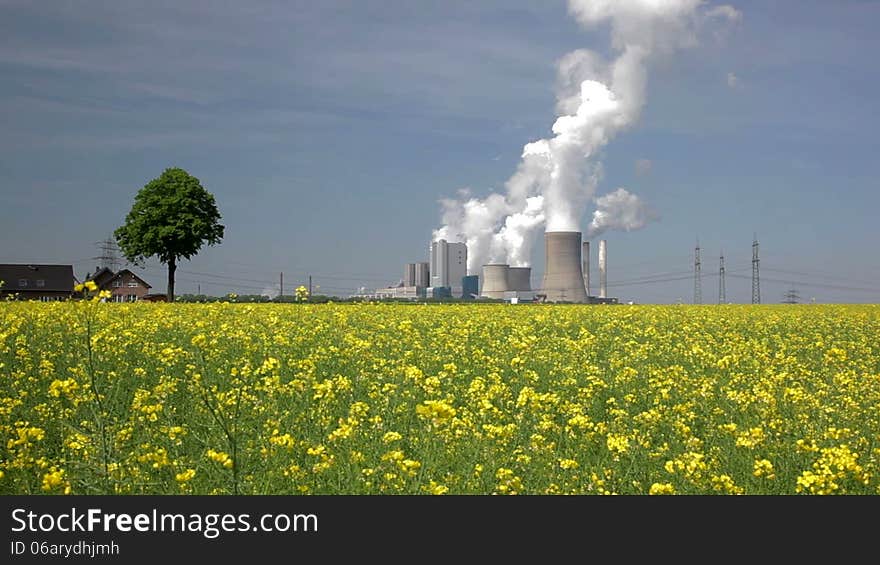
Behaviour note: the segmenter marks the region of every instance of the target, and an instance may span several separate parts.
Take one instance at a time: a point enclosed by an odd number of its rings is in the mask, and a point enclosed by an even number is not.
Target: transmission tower
[[[720,256],[719,277],[719,292],[718,303],[722,304],[726,303],[726,294],[725,271],[725,267],[723,251]]]
[[[693,304],[702,304],[701,279],[701,263],[699,242],[697,242],[694,259],[694,291]]]
[[[790,289],[783,294],[783,304],[795,304],[799,303],[800,299],[799,293],[793,285]]]
[[[118,254],[118,248],[115,241],[112,236],[108,236],[108,238],[100,242],[96,242],[95,244],[101,252],[101,255],[91,258],[100,261],[100,266],[106,268],[115,273],[121,261],[120,260]]]
[[[760,289],[759,266],[759,245],[756,234],[755,234],[752,246],[753,253],[752,264],[752,304],[761,304]]]

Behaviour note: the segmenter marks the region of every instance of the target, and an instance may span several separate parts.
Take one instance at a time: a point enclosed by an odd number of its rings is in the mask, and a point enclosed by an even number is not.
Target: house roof
[[[0,279],[6,283],[0,289],[9,292],[44,292],[48,291],[59,292],[72,292],[74,284],[73,265],[14,264],[0,264]],[[21,286],[19,281],[26,280],[26,286]],[[38,286],[37,281],[43,281],[42,286]]]
[[[96,269],[95,273],[89,274],[86,278],[86,280],[91,280],[97,284],[99,288],[103,288],[108,282],[115,278],[113,271],[106,267],[101,267],[100,269]]]
[[[151,288],[151,285],[145,281],[140,277],[136,274],[128,269],[122,269],[115,274],[112,278],[108,279],[108,283],[111,281],[118,279],[116,278],[121,278],[124,274],[128,274],[142,283],[143,286],[147,288]]]

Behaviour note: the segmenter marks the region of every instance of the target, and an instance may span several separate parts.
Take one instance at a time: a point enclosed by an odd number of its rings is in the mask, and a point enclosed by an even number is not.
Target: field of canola
[[[114,304],[83,301],[62,303],[0,302],[0,494],[191,493],[290,494],[880,494],[880,305],[672,306],[301,304]]]

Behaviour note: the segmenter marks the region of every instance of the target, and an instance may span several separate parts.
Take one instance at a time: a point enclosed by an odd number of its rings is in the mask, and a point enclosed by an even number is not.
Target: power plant
[[[511,267],[506,264],[487,264],[482,267],[480,297],[492,299],[532,299],[531,278],[531,267]]]
[[[525,292],[531,292],[531,267],[510,267],[508,271],[508,281],[509,291],[522,293]]]
[[[480,297],[496,299],[503,299],[506,291],[510,290],[509,279],[510,266],[506,264],[487,264],[482,267]]]
[[[584,283],[584,276],[581,263],[582,234],[578,231],[545,232],[545,268],[541,290],[547,302],[562,302],[585,303],[589,302]],[[600,243],[600,257],[602,248]]]
[[[408,299],[431,298],[451,298],[504,300],[512,303],[538,301],[547,302],[601,304],[618,303],[617,299],[607,297],[607,243],[600,239],[598,257],[599,293],[596,297],[591,294],[590,241],[582,241],[582,231],[551,231],[545,233],[545,266],[541,287],[533,290],[531,283],[531,266],[511,266],[507,263],[490,263],[482,265],[479,274],[468,275],[466,266],[467,258],[467,245],[462,242],[448,242],[442,239],[432,242],[429,250],[430,262],[405,263],[403,277],[395,286],[378,289],[372,293],[362,292],[363,297]]]

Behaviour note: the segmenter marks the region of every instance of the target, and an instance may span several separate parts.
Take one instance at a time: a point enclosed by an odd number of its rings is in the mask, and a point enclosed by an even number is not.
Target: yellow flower
[[[177,473],[175,476],[176,480],[181,483],[184,483],[191,480],[195,476],[196,472],[194,469],[188,469],[181,473]]]
[[[207,457],[213,461],[220,463],[223,467],[228,468],[233,468],[233,461],[230,456],[226,453],[221,451],[216,451],[210,448],[207,452]]]
[[[669,495],[675,493],[675,489],[673,485],[669,483],[653,483],[649,489],[649,495]]]
[[[562,459],[558,462],[560,467],[565,470],[576,469],[579,465],[577,461],[570,459]]]

